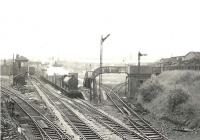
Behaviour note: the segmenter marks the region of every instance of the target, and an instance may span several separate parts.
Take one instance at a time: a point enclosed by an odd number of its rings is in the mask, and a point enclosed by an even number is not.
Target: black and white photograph
[[[200,140],[200,0],[194,0],[31,0],[0,0],[0,7],[0,121],[1,127],[0,136],[1,140]]]

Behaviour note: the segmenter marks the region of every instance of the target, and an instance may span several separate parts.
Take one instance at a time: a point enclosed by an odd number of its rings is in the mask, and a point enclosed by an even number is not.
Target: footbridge
[[[101,68],[100,67],[96,69],[93,71],[86,71],[83,84],[84,87],[89,88],[93,99],[97,97],[98,96],[97,91],[96,77],[100,75],[100,74],[113,73],[123,73],[127,74],[128,80],[128,96],[132,98],[134,98],[138,88],[144,81],[151,77],[152,74],[156,74],[156,75],[161,73],[161,68],[159,67],[144,66],[140,66],[140,70],[138,72],[138,66],[132,65],[130,65],[126,67],[124,66],[105,66]]]
[[[104,66],[106,67],[101,67],[100,69],[100,67],[96,69],[93,71],[87,71],[85,75],[86,77],[84,78],[88,78],[95,79],[98,75],[108,73],[127,73],[127,67],[123,66]]]

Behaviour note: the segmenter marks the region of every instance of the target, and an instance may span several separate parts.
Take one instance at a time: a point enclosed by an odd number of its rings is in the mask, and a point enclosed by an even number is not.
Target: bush
[[[179,89],[175,89],[171,91],[170,92],[170,93],[168,97],[168,106],[169,112],[174,112],[174,111],[178,105],[185,103],[186,103],[186,102],[189,98],[189,94],[187,94],[187,92],[181,88],[177,88]]]
[[[146,109],[153,114],[160,118],[165,117],[169,118],[175,122],[179,122],[186,125],[190,128],[196,128],[200,127],[200,91],[200,74],[199,72],[191,71],[179,71],[175,70],[177,71],[170,71],[161,73],[160,75],[154,78],[152,78],[148,80],[142,85],[138,91],[137,99],[138,103],[141,103],[145,109]]]
[[[156,79],[155,81],[152,77],[152,79],[146,81],[139,89],[139,95],[142,102],[148,103],[150,102],[158,96],[158,94],[162,92],[163,91],[163,87]]]

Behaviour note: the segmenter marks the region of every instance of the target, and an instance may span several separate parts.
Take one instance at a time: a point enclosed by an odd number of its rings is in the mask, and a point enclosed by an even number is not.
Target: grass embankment
[[[200,74],[199,72],[191,71],[167,71],[169,72],[164,72],[158,76],[157,77],[153,77],[145,82],[140,88],[138,93],[137,98],[138,103],[142,104],[144,108],[148,110],[159,118],[168,120],[174,123],[176,123],[180,125],[187,126],[190,128],[199,128],[200,126]]]

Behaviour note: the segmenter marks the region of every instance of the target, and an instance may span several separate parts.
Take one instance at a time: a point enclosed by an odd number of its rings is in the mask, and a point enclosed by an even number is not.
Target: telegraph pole
[[[125,72],[127,72],[126,67],[126,62],[124,57],[123,59],[124,66],[125,68]],[[127,84],[126,86],[127,77],[126,75],[125,80],[125,94],[126,96],[126,92]]]
[[[14,52],[13,55],[13,67],[12,72],[13,74],[12,73],[13,77],[13,87],[14,85]]]
[[[99,82],[99,100],[101,103],[101,89],[100,89],[102,81],[102,70],[103,60],[102,62],[103,54],[103,42],[111,35],[109,34],[105,37],[101,36],[100,49],[100,69]]]
[[[138,52],[138,75],[140,72],[140,60],[141,54],[142,53]]]

